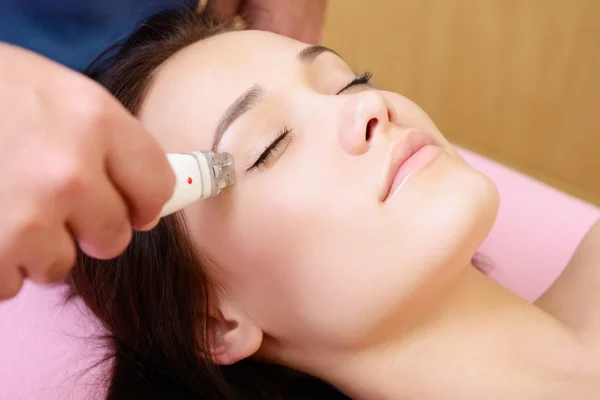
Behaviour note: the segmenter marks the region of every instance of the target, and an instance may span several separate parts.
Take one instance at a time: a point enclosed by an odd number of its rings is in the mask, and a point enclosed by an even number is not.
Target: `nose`
[[[373,139],[379,135],[384,135],[387,130],[390,123],[391,116],[391,112],[385,99],[377,90],[367,90],[356,94],[346,95],[347,99],[340,113],[340,118],[337,129],[337,136],[343,150],[351,155],[359,155],[364,153],[368,150]]]

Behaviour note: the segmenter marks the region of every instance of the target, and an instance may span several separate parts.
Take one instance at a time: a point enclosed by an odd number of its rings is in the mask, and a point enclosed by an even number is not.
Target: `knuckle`
[[[85,91],[80,91],[74,103],[76,110],[77,120],[78,124],[76,124],[79,133],[87,136],[101,132],[106,125],[110,115],[110,103],[107,98],[109,96],[101,90],[92,87]]]
[[[14,226],[13,227],[17,240],[23,240],[23,238],[39,232],[45,228],[46,222],[42,211],[40,207],[32,206],[24,208],[15,218]]]
[[[76,156],[65,156],[58,159],[53,162],[49,163],[47,175],[49,179],[47,181],[55,198],[65,196],[77,195],[83,192],[89,186],[86,168],[83,158]]]

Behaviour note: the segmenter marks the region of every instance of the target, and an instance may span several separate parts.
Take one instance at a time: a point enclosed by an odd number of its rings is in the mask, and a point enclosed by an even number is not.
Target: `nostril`
[[[373,118],[369,120],[367,124],[366,129],[365,139],[367,142],[371,140],[372,136],[372,133],[376,126],[378,122],[377,118]]]

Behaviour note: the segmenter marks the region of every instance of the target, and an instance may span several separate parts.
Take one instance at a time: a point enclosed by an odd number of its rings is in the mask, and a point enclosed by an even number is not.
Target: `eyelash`
[[[272,155],[275,150],[283,143],[285,139],[290,139],[291,137],[292,130],[284,126],[284,129],[280,132],[275,140],[268,146],[264,150],[257,159],[247,170],[247,172],[257,168],[266,163]],[[361,85],[368,85],[372,77],[372,73],[367,71],[357,76],[347,84],[337,93],[338,95],[344,91],[354,86]]]
[[[285,126],[281,132],[278,135],[274,141],[264,149],[264,150],[258,158],[247,170],[247,172],[257,168],[266,163],[278,147],[283,144],[285,140],[291,138],[292,130],[286,127]]]
[[[372,77],[372,73],[367,71],[358,76],[357,76],[339,91],[337,93],[338,95],[348,89],[354,86],[359,85],[368,85]]]

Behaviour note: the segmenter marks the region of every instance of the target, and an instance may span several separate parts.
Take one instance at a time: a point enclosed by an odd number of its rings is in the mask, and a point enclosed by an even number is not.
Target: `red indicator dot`
[[[188,177],[187,182],[188,184],[192,184],[193,181],[191,177]]]

